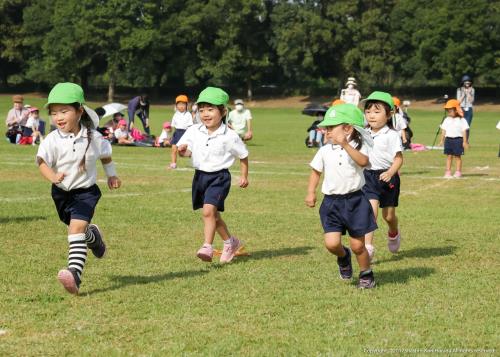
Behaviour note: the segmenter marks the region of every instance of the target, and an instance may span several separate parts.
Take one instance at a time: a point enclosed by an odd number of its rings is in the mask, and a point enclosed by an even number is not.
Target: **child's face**
[[[382,128],[386,125],[390,117],[390,113],[388,114],[382,104],[374,103],[371,107],[367,108],[364,113],[369,125],[372,129],[377,131]]]
[[[39,112],[37,111],[33,111],[30,113],[33,118],[38,118],[39,116]]]
[[[456,117],[457,115],[457,110],[454,108],[447,108],[446,111],[447,111],[447,115],[450,117]]]
[[[186,111],[187,107],[187,103],[183,102],[178,102],[177,104],[176,102],[176,107],[179,112],[183,112],[182,113]]]
[[[205,126],[209,129],[217,129],[221,124],[223,115],[217,106],[206,104],[208,105],[203,105],[199,107],[199,111],[200,117]]]
[[[72,132],[76,133],[80,130],[79,120],[83,112],[83,108],[81,107],[77,110],[72,106],[64,104],[51,104],[49,108],[49,114],[59,130],[67,133]]]

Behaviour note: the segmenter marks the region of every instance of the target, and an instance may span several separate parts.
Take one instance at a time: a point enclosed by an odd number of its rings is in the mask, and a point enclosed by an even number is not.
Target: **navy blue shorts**
[[[379,208],[390,207],[397,207],[400,193],[400,178],[398,173],[394,175],[389,182],[382,181],[379,177],[381,173],[382,173],[388,170],[364,170],[365,184],[362,190],[366,197],[370,200],[379,200]]]
[[[464,155],[463,141],[463,137],[459,137],[451,138],[447,137],[445,138],[444,147],[444,154],[448,155],[459,156]]]
[[[224,212],[224,202],[229,193],[231,184],[231,176],[229,170],[225,169],[214,172],[206,172],[198,170],[195,170],[195,174],[193,178],[192,189],[192,201],[194,210],[202,208],[204,204],[211,204],[217,207],[217,211]]]
[[[101,196],[101,192],[98,186],[94,184],[94,185],[88,188],[83,188],[66,191],[59,188],[55,185],[52,185],[52,195],[60,220],[66,224],[69,225],[71,219],[77,219],[91,222],[92,216],[93,218],[95,208]]]
[[[319,211],[322,225],[325,233],[340,232],[344,235],[347,229],[350,236],[355,238],[364,237],[364,235],[377,229],[378,227],[375,221],[373,210],[370,203],[364,195],[361,190],[355,192],[343,195],[325,195]]]
[[[187,130],[183,129],[176,129],[174,133],[171,141],[171,145],[176,145],[177,143],[181,138],[185,132]]]

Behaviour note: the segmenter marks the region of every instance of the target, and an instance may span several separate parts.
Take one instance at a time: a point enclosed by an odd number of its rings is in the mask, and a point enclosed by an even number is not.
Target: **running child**
[[[365,182],[362,169],[369,164],[368,151],[372,140],[363,128],[364,122],[363,113],[353,104],[341,104],[328,109],[325,115],[325,119],[318,125],[326,128],[326,136],[330,143],[321,147],[310,164],[312,170],[309,180],[308,191],[305,202],[308,207],[314,207],[316,203],[316,191],[322,171],[324,175],[322,187],[324,198],[319,211],[324,233],[325,245],[328,251],[337,256],[337,262],[341,279],[348,280],[352,278],[353,272],[351,260],[351,250],[355,254],[360,270],[358,288],[373,288],[375,284],[375,278],[370,266],[370,261],[365,245],[365,234],[377,228],[373,211],[371,206],[361,190]],[[350,238],[350,249],[342,245],[340,237],[348,231]]]
[[[441,124],[441,138],[440,145],[444,145],[444,154],[447,155],[446,165],[445,178],[460,178],[462,175],[462,160],[461,156],[464,155],[464,149],[468,149],[469,145],[467,139],[467,132],[469,128],[469,125],[464,117],[459,101],[455,99],[450,99],[444,106],[447,112],[447,116]],[[456,168],[455,173],[451,177],[451,168],[453,160],[455,158]]]
[[[398,172],[403,163],[401,138],[393,126],[392,117],[394,110],[394,103],[390,93],[375,91],[365,100],[364,107],[365,117],[369,126],[369,130],[374,142],[374,146],[369,155],[371,168],[364,171],[365,180],[364,193],[371,203],[376,221],[378,216],[378,209],[382,207],[382,215],[388,226],[388,248],[393,253],[399,252],[401,236],[398,226],[398,219],[396,215],[400,191],[400,178]],[[365,235],[366,247],[372,260],[375,253],[375,248],[373,244],[374,232],[372,231]]]
[[[58,280],[70,294],[78,293],[87,256],[87,248],[91,249],[96,258],[103,258],[106,248],[102,234],[97,225],[90,223],[93,217],[95,208],[101,196],[101,192],[96,183],[96,161],[100,160],[108,178],[108,185],[110,189],[120,188],[121,182],[117,175],[111,156],[112,151],[110,143],[101,136],[95,129],[99,123],[97,114],[91,109],[85,105],[84,93],[79,85],[72,83],[58,83],[49,94],[46,106],[50,115],[57,125],[57,130],[52,131],[39,146],[37,157],[37,164],[42,175],[52,183],[51,192],[60,220],[68,226],[68,240],[69,244],[68,267],[58,272]]]
[[[180,155],[191,157],[195,172],[192,185],[192,202],[194,210],[202,208],[202,216],[204,224],[204,243],[197,253],[197,257],[203,261],[211,262],[214,254],[212,246],[216,230],[224,242],[220,262],[229,263],[243,243],[230,233],[220,213],[224,211],[224,202],[230,190],[231,182],[231,175],[228,169],[232,166],[237,157],[240,161],[240,172],[239,186],[245,189],[248,185],[248,150],[238,134],[227,126],[224,121],[227,115],[228,94],[220,88],[208,87],[199,94],[197,103],[202,123],[191,126],[177,143]]]
[[[174,114],[171,122],[171,126],[175,129],[171,142],[172,149],[171,154],[171,162],[169,166],[170,169],[177,169],[177,156],[178,150],[177,143],[183,135],[187,129],[189,127],[193,125],[193,119],[192,115],[188,110],[188,97],[185,95],[178,95],[175,100],[176,106],[176,110]]]

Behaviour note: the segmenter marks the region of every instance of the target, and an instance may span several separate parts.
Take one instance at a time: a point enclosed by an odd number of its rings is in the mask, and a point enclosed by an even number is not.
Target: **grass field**
[[[310,209],[304,205],[310,162],[316,150],[304,147],[305,130],[312,120],[293,109],[253,109],[255,138],[250,145],[250,186],[245,190],[233,185],[223,215],[231,231],[245,241],[251,257],[241,257],[229,265],[201,263],[194,255],[203,241],[200,214],[191,210],[190,185],[193,172],[187,159],[182,159],[177,171],[168,171],[169,149],[114,147],[113,158],[124,187],[111,193],[105,186],[101,167],[99,183],[104,193],[93,220],[103,229],[109,252],[103,261],[89,255],[79,297],[68,295],[56,280],[57,271],[66,265],[67,247],[65,227],[58,219],[50,194],[50,184],[41,177],[34,163],[36,147],[12,146],[2,139],[0,145],[1,237],[0,260],[0,356],[56,355],[132,356],[192,355],[311,356],[362,355],[371,352],[426,354],[425,349],[462,351],[452,355],[495,354],[499,349],[499,308],[500,162],[498,155],[500,132],[494,128],[500,115],[476,110],[472,128],[471,147],[464,158],[463,179],[443,180],[445,158],[441,151],[405,152],[399,214],[403,237],[401,253],[392,256],[385,244],[386,227],[381,220],[376,234],[377,260],[373,268],[379,287],[370,291],[358,291],[353,283],[340,282],[335,259],[323,247],[318,208]],[[415,142],[431,145],[443,112],[410,109]],[[153,131],[172,114],[170,107],[152,107]],[[10,97],[0,97],[0,113],[7,113]],[[30,104],[43,105],[43,99],[27,98]],[[234,184],[239,172],[237,164],[232,168]]]

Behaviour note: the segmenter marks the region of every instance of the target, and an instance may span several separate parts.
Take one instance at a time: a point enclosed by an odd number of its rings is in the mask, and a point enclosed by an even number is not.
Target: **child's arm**
[[[248,185],[249,184],[248,179],[248,156],[240,160],[240,171],[241,173],[239,182],[239,186],[242,188],[246,188]]]
[[[120,187],[121,185],[121,181],[117,176],[116,169],[111,157],[107,157],[105,158],[101,158],[101,162],[102,164],[107,177],[108,177],[108,185],[109,189],[116,189]]]
[[[467,140],[467,131],[465,130],[462,131],[463,143],[463,148],[465,149],[469,149],[469,144]]]
[[[406,130],[404,128],[402,131],[401,129],[401,133],[402,143],[405,144],[406,144],[407,140],[406,134]]]
[[[61,183],[66,175],[65,173],[59,172],[54,172],[46,163],[42,158],[38,157],[37,161],[39,168],[40,173],[41,172],[42,176],[52,183],[55,184]]]
[[[321,172],[312,169],[309,180],[307,194],[305,199],[305,203],[309,208],[315,207],[316,199],[316,191],[318,184],[320,180]]]
[[[443,129],[441,129],[441,137],[440,139],[439,146],[441,146],[445,143],[444,142],[446,135],[446,131]]]
[[[394,175],[398,172],[401,167],[403,163],[403,156],[401,152],[397,152],[395,156],[394,160],[390,168],[379,176],[380,180],[387,182],[389,182]]]

